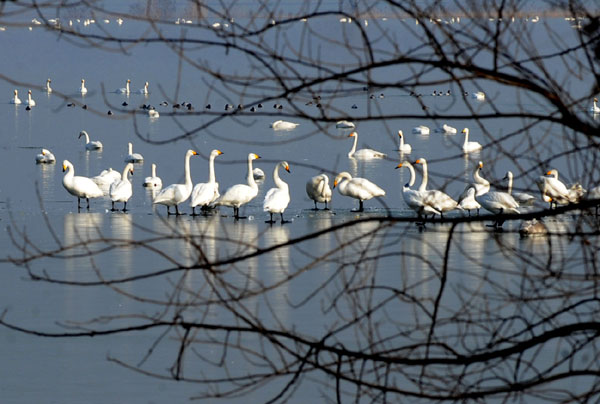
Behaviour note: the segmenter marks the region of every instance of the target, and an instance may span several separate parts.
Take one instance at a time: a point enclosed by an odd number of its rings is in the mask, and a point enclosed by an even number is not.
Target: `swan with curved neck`
[[[281,180],[278,173],[280,167],[284,168],[287,172],[290,172],[289,165],[286,161],[282,161],[275,166],[273,173],[273,177],[276,187],[269,190],[265,196],[263,203],[263,211],[267,212],[268,211],[270,215],[270,220],[266,221],[266,223],[274,224],[273,215],[275,213],[279,213],[281,218],[281,224],[288,223],[290,222],[283,219],[283,214],[290,201],[290,197],[288,184]]]
[[[247,184],[237,184],[232,186],[226,190],[225,194],[220,197],[217,201],[217,205],[229,206],[233,208],[235,220],[245,217],[239,217],[239,208],[250,201],[255,198],[258,193],[258,186],[255,181],[253,174],[252,161],[260,158],[257,154],[253,153],[248,154],[247,167]]]
[[[329,177],[325,174],[320,174],[309,179],[306,184],[306,190],[307,194],[314,202],[314,210],[318,210],[317,203],[325,203],[325,210],[329,210],[327,203],[331,201],[332,195],[332,191],[329,185]]]
[[[190,168],[190,158],[193,156],[199,154],[195,151],[190,149],[186,153],[184,159],[184,170],[185,182],[182,184],[172,184],[167,187],[162,189],[155,197],[152,204],[159,204],[167,206],[167,214],[170,215],[170,207],[175,206],[176,215],[180,215],[178,208],[178,204],[183,202],[188,199],[192,191],[193,184],[192,182]]]
[[[375,184],[368,180],[363,178],[354,178],[347,172],[341,172],[335,177],[333,189],[334,188],[338,187],[339,193],[345,196],[351,197],[359,201],[359,208],[355,211],[360,212],[364,211],[363,201],[368,200],[374,197],[378,197],[385,196],[385,191]]]
[[[127,202],[132,195],[132,185],[128,178],[128,174],[133,175],[133,163],[128,163],[123,170],[121,178],[110,185],[109,191],[109,195],[112,204],[111,211],[115,211],[115,202],[123,202],[123,212],[127,211],[126,206]]]
[[[569,189],[563,182],[559,180],[558,172],[555,168],[546,172],[546,175],[539,178],[537,184],[542,194],[542,198],[545,202],[549,202],[552,209],[553,203],[555,207],[559,204],[565,205],[571,203],[575,203],[580,200],[582,192],[579,191],[576,186]]]
[[[161,188],[162,186],[162,182],[161,178],[156,175],[156,164],[152,163],[151,168],[151,176],[145,178],[143,185],[145,187],[157,188]]]
[[[85,85],[85,79],[81,79],[81,85],[79,91],[82,94],[86,94],[88,90],[87,89]]]
[[[456,209],[458,207],[458,203],[447,194],[439,190],[427,190],[428,176],[428,169],[427,162],[423,157],[416,160],[415,164],[421,164],[423,167],[423,176],[421,186],[419,187],[419,191],[424,193],[424,203],[430,205],[436,210],[440,212],[440,215],[443,219],[443,213],[449,211]]]
[[[223,153],[219,150],[216,149],[211,152],[209,159],[209,179],[207,183],[199,183],[195,185],[192,192],[190,205],[192,208],[192,215],[196,215],[195,211],[195,207],[200,206],[202,210],[206,210],[213,202],[217,200],[220,195],[219,192],[219,185],[216,179],[214,165],[215,158]]]
[[[423,214],[427,215],[428,214],[440,214],[440,212],[430,205],[425,203],[425,193],[420,191],[411,189],[416,180],[416,176],[414,168],[408,161],[404,161],[396,166],[396,169],[404,167],[408,168],[410,175],[410,181],[404,185],[402,191],[403,198],[408,207],[415,211],[417,214],[419,219],[421,219]]]
[[[355,130],[347,137],[354,137],[354,142],[352,147],[348,155],[349,158],[365,159],[384,158],[386,157],[386,154],[377,151],[372,149],[362,149],[356,150],[357,145],[358,141],[358,134]]]
[[[79,138],[84,137],[86,141],[85,147],[87,151],[92,150],[98,150],[103,148],[102,142],[98,141],[90,141],[90,138],[88,132],[84,130],[79,133],[78,139]]]
[[[74,167],[68,160],[63,160],[63,172],[65,172],[62,183],[64,188],[72,195],[77,197],[78,203],[78,209],[80,209],[80,199],[85,198],[87,202],[87,210],[90,206],[89,199],[92,198],[102,197],[103,193],[96,183],[89,178],[81,176],[75,176]]]
[[[401,130],[398,131],[399,141],[399,148],[398,150],[403,153],[411,153],[412,149],[411,145],[404,142],[404,138],[403,131]]]
[[[466,135],[465,136],[464,142],[462,148],[463,152],[466,153],[478,151],[482,149],[482,145],[481,144],[477,142],[469,141],[469,129],[465,127],[462,131],[462,133]]]
[[[10,102],[12,104],[18,105],[22,103],[19,97],[18,96],[18,91],[16,88],[14,91],[14,95]]]

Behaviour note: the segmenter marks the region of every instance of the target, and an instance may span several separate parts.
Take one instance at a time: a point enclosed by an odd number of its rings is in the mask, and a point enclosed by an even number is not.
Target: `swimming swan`
[[[126,83],[126,87],[115,90],[115,92],[121,94],[125,94],[129,95],[130,93],[130,79],[127,79]]]
[[[21,104],[21,101],[19,97],[18,96],[18,91],[16,88],[14,91],[14,95],[12,99],[10,101],[11,104],[13,104],[17,105]]]
[[[355,130],[347,137],[354,137],[354,142],[352,147],[348,155],[349,158],[365,159],[384,158],[386,157],[386,154],[377,151],[372,149],[364,149],[356,150],[358,139],[358,134]]]
[[[148,91],[149,85],[149,83],[150,82],[146,81],[144,87],[136,92],[139,94],[148,95],[149,93],[149,89]]]
[[[133,175],[133,163],[128,163],[123,170],[122,177],[118,180],[114,182],[110,185],[109,194],[112,204],[111,211],[115,211],[115,202],[123,202],[123,212],[127,211],[126,204],[132,195],[132,185],[128,178],[128,174]]]
[[[290,201],[290,197],[288,184],[281,180],[278,174],[279,167],[283,167],[288,172],[290,172],[289,166],[286,161],[282,161],[275,166],[273,174],[273,177],[276,187],[270,189],[265,196],[263,203],[263,211],[267,212],[268,211],[270,215],[270,220],[266,221],[266,223],[274,224],[273,215],[275,213],[279,213],[281,217],[281,224],[288,223],[290,222],[283,219],[283,213],[287,207]]]
[[[329,185],[329,177],[325,174],[320,174],[309,179],[306,184],[306,192],[309,198],[313,200],[315,205],[314,210],[318,210],[317,203],[325,203],[325,210],[329,210],[327,203],[331,201],[332,195],[332,191]]]
[[[209,179],[207,183],[199,183],[195,185],[192,191],[190,206],[192,207],[192,215],[195,215],[195,207],[199,205],[202,209],[206,209],[212,203],[217,200],[220,195],[219,192],[219,185],[216,179],[214,167],[214,162],[215,158],[223,153],[219,150],[214,149],[211,153],[209,159]]]
[[[363,201],[376,197],[385,196],[385,191],[375,184],[368,180],[363,178],[354,178],[347,172],[341,172],[336,177],[334,181],[334,188],[338,187],[340,194],[360,200],[359,201],[359,208],[355,211],[360,212],[364,211],[363,205]]]
[[[88,133],[84,130],[79,133],[79,134],[78,138],[85,137],[86,142],[85,146],[86,150],[90,151],[93,150],[98,150],[103,148],[102,142],[98,141],[90,141],[90,139]]]
[[[247,184],[237,184],[232,186],[226,190],[225,194],[220,197],[217,201],[217,205],[229,206],[233,208],[234,212],[234,216],[236,220],[242,218],[239,215],[239,208],[250,201],[255,198],[258,193],[258,186],[254,179],[252,165],[252,161],[260,158],[257,154],[251,153],[248,156],[247,168],[248,166],[247,175]]]
[[[156,164],[153,163],[151,166],[151,176],[145,178],[143,185],[144,187],[155,188],[161,188],[162,186],[162,182],[161,178],[156,175]]]
[[[341,120],[336,123],[336,128],[343,129],[353,129],[357,126],[354,123],[346,120]]]
[[[41,152],[41,153],[36,155],[36,163],[39,164],[52,164],[56,162],[55,156],[48,150],[43,148],[42,147]]]
[[[404,142],[404,136],[402,130],[400,130],[398,131],[399,141],[399,148],[398,150],[403,153],[411,153],[412,149],[411,145]]]
[[[440,215],[443,219],[443,213],[449,211],[456,209],[458,207],[458,203],[447,194],[439,190],[427,190],[428,178],[428,167],[427,162],[424,158],[420,158],[415,161],[415,164],[421,164],[423,167],[422,182],[418,190],[425,193],[424,199],[424,203],[430,205],[436,210],[440,212]]]
[[[81,79],[81,85],[79,89],[79,91],[82,95],[87,93],[88,90],[87,89],[85,86],[85,79]]]
[[[170,207],[175,205],[176,215],[180,215],[178,208],[178,204],[183,202],[188,199],[192,191],[193,184],[191,179],[190,168],[190,158],[194,155],[198,155],[196,151],[190,149],[186,153],[184,159],[184,166],[185,184],[172,184],[161,190],[156,196],[153,201],[153,204],[161,204],[167,206],[167,214],[170,215]]]
[[[299,125],[298,123],[294,123],[281,120],[276,121],[269,125],[273,130],[278,131],[282,130],[285,131],[289,131],[294,129]]]
[[[412,133],[415,134],[429,135],[430,134],[430,130],[427,126],[421,125],[418,126],[412,129]]]
[[[416,179],[415,170],[410,162],[404,161],[396,166],[396,169],[403,167],[409,168],[410,178],[409,182],[404,185],[402,191],[403,198],[408,207],[415,211],[417,214],[419,219],[421,219],[423,214],[427,215],[428,214],[441,214],[441,212],[437,210],[432,206],[424,202],[426,193],[416,190],[410,189],[414,184]]]
[[[465,139],[462,148],[463,152],[466,153],[472,152],[479,151],[483,148],[481,144],[477,142],[473,142],[468,140],[469,134],[469,129],[465,127],[462,131],[463,134],[465,134]]]
[[[64,160],[63,163],[63,172],[66,172],[63,178],[63,186],[70,194],[77,197],[78,201],[78,210],[80,207],[80,198],[85,198],[87,201],[87,207],[89,210],[89,199],[103,196],[102,190],[90,178],[81,176],[74,176],[74,168],[71,162]]]
[[[51,80],[49,77],[47,80],[44,88],[45,92],[50,93],[52,93],[52,89],[50,85],[51,81]]]
[[[25,102],[25,104],[31,107],[34,107],[36,104],[35,100],[32,99],[32,92],[30,89],[28,92],[28,98]]]
[[[127,162],[135,163],[139,163],[143,162],[144,159],[142,155],[138,153],[133,153],[133,146],[131,142],[128,142],[128,155],[125,157],[124,162],[129,163]]]
[[[593,104],[589,111],[590,112],[594,114],[600,114],[600,107],[597,106],[598,99],[596,98],[593,99]]]

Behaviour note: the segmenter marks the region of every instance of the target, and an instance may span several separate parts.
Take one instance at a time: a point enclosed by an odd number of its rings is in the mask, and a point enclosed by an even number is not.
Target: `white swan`
[[[35,100],[32,99],[32,91],[30,90],[28,90],[28,99],[24,103],[30,107],[34,107],[36,104]]]
[[[352,147],[348,155],[349,158],[365,159],[384,158],[386,157],[386,154],[380,152],[372,149],[362,149],[356,150],[358,139],[358,134],[355,130],[347,137],[354,137],[354,142]]]
[[[50,85],[52,79],[48,78],[45,85],[44,90],[44,91],[48,93],[52,93],[52,89]]]
[[[593,99],[593,104],[589,111],[590,112],[594,114],[600,114],[600,107],[597,106],[598,99],[596,98]]]
[[[41,153],[36,155],[36,163],[41,164],[52,164],[56,162],[55,156],[48,150],[43,148],[42,147],[41,152]]]
[[[114,182],[110,185],[109,194],[112,204],[111,211],[115,211],[115,202],[123,202],[123,212],[127,211],[126,206],[127,201],[129,200],[133,192],[131,183],[128,178],[128,174],[133,175],[133,163],[128,163],[123,170],[122,177],[118,180]]]
[[[153,163],[151,166],[151,176],[145,178],[143,185],[144,187],[155,188],[161,188],[162,186],[162,182],[161,178],[156,175],[156,164]]]
[[[139,163],[143,162],[144,159],[142,155],[138,153],[133,153],[133,146],[131,142],[128,142],[128,155],[125,157],[124,162]]]
[[[503,179],[508,180],[507,193],[513,196],[514,199],[518,202],[520,206],[527,206],[532,205],[535,201],[535,197],[529,194],[520,192],[512,192],[513,184],[513,173],[510,171],[508,171]]]
[[[313,200],[315,205],[314,210],[318,210],[317,203],[325,203],[325,210],[328,210],[327,203],[331,201],[332,195],[332,191],[329,185],[329,177],[325,174],[320,174],[309,179],[306,184],[306,192],[309,198]]]
[[[130,79],[127,79],[126,81],[126,85],[124,88],[120,88],[114,91],[117,93],[121,94],[125,94],[129,95],[130,93]]]
[[[91,150],[98,150],[103,148],[102,142],[98,141],[90,141],[90,139],[88,133],[84,130],[79,133],[79,134],[78,138],[85,137],[86,142],[85,146],[86,150],[90,151]]]
[[[78,210],[80,207],[80,198],[85,198],[87,201],[87,207],[89,210],[89,199],[94,198],[101,197],[103,194],[102,190],[89,178],[81,176],[74,176],[74,166],[67,160],[63,160],[63,172],[66,172],[62,182],[65,189],[72,195],[77,197],[78,201]]]
[[[411,145],[404,142],[404,136],[402,130],[400,130],[398,131],[399,141],[399,148],[398,150],[402,153],[411,153],[412,149]]]
[[[199,183],[195,185],[192,191],[190,206],[192,207],[192,215],[195,215],[195,207],[199,206],[203,209],[205,209],[219,197],[219,185],[216,179],[214,167],[214,162],[215,158],[223,153],[219,150],[215,149],[211,153],[209,157],[209,179],[207,183]]]
[[[545,176],[540,177],[536,182],[542,194],[542,198],[545,202],[549,202],[552,209],[553,203],[555,207],[559,204],[564,205],[571,203],[578,203],[585,191],[579,186],[577,184],[569,188],[558,178],[558,172],[555,168],[547,172]]]
[[[476,201],[485,209],[490,212],[497,215],[500,214],[510,213],[519,214],[519,204],[508,192],[489,191],[482,194],[476,194],[475,197]],[[496,219],[493,225],[495,227],[501,227],[504,221]],[[484,164],[480,162],[481,167]]]
[[[138,90],[138,94],[148,95],[149,93],[149,83],[150,82],[146,81],[144,87],[142,89]]]
[[[121,173],[111,168],[101,171],[99,175],[91,178],[102,190],[108,191],[109,186],[114,182],[121,178]]]
[[[457,133],[457,129],[453,127],[446,124],[444,124],[440,127],[435,129],[436,134],[437,133],[450,134],[455,134]]]
[[[485,93],[483,92],[475,92],[471,94],[472,98],[478,100],[482,101],[485,100]]]
[[[154,109],[149,109],[148,112],[148,116],[151,118],[156,118],[160,117],[160,115],[158,111]]]
[[[276,131],[281,131],[279,130],[288,131],[295,129],[299,124],[281,120],[278,120],[270,124],[270,128],[271,128]]]
[[[341,172],[336,177],[334,181],[334,188],[338,187],[340,194],[360,200],[359,201],[359,207],[357,212],[361,212],[364,210],[363,205],[363,201],[376,197],[385,196],[385,191],[375,184],[368,180],[363,178],[354,178],[347,172]]]
[[[403,198],[408,207],[415,211],[417,214],[419,219],[421,219],[423,214],[439,215],[440,211],[437,210],[430,205],[424,202],[425,193],[420,191],[411,189],[415,182],[416,178],[415,171],[412,165],[408,161],[404,161],[396,166],[396,168],[407,167],[410,173],[410,181],[404,185],[402,191]]]
[[[443,219],[443,213],[457,208],[458,204],[455,200],[445,193],[439,190],[427,190],[428,176],[428,167],[427,162],[423,157],[416,160],[415,164],[421,164],[423,167],[422,182],[418,191],[425,192],[424,203],[430,205],[436,210],[440,212],[440,215]]]
[[[481,205],[476,201],[475,197],[476,191],[475,187],[471,186],[467,190],[465,197],[460,200],[459,205],[460,208],[468,211],[469,216],[471,216],[471,210],[476,209],[479,216],[479,212]]]
[[[260,181],[264,180],[265,176],[264,171],[258,167],[253,169],[253,178],[258,181]]]
[[[412,129],[412,133],[415,134],[429,135],[430,134],[430,130],[427,126],[421,125],[418,126]]]
[[[270,215],[270,220],[266,221],[266,223],[274,224],[273,215],[275,213],[279,213],[281,218],[281,224],[287,223],[290,221],[285,221],[283,217],[283,213],[287,207],[290,201],[290,196],[288,184],[281,180],[278,174],[279,167],[283,167],[288,172],[290,172],[289,165],[285,160],[276,165],[273,173],[273,177],[276,187],[270,189],[265,196],[263,203],[263,211],[267,212],[268,211]]]
[[[354,123],[346,120],[341,120],[336,123],[336,128],[345,129],[353,129],[357,126]]]
[[[176,215],[180,215],[178,208],[178,204],[183,202],[188,199],[192,191],[193,184],[191,179],[190,168],[190,158],[194,155],[198,155],[196,151],[190,149],[186,153],[184,159],[184,166],[185,184],[172,184],[161,190],[156,196],[153,201],[153,204],[161,204],[167,206],[167,214],[170,215],[170,207],[175,205]]]
[[[14,91],[14,95],[10,102],[12,104],[18,105],[22,103],[19,97],[18,96],[18,91],[16,88]]]
[[[482,149],[482,145],[480,143],[471,141],[468,140],[469,136],[469,129],[465,127],[462,131],[462,133],[466,135],[465,136],[464,142],[462,148],[463,152],[466,153],[472,152],[479,151]]]
[[[81,79],[81,85],[79,89],[79,92],[82,94],[86,94],[88,90],[87,89],[85,86],[85,79]]]
[[[258,186],[255,181],[254,178],[252,166],[252,161],[260,158],[257,154],[251,153],[248,156],[247,184],[236,184],[227,189],[224,195],[223,195],[216,201],[217,205],[229,206],[233,208],[235,220],[240,219],[239,212],[240,207],[255,198],[258,193]]]

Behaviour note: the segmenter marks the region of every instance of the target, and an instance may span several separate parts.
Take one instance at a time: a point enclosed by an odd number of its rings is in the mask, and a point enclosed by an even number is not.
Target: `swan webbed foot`
[[[283,213],[280,213],[281,221],[282,226],[285,223],[289,223],[292,221],[288,221],[284,220],[283,215]]]

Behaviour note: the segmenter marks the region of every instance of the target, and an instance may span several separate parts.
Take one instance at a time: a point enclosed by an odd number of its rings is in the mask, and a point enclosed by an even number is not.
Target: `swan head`
[[[51,80],[49,77],[47,80],[47,83],[50,83],[51,81]]]
[[[504,176],[503,180],[512,179],[513,179],[513,173],[511,171],[507,171],[506,175]]]
[[[70,167],[72,167],[72,163],[67,160],[64,160],[62,166],[62,171],[65,172]]]
[[[348,172],[342,172],[338,174],[335,179],[334,182],[333,188],[335,188],[344,178],[349,179],[353,178],[352,177]]]
[[[354,131],[347,136],[349,137],[353,137],[357,136],[357,132]]]
[[[598,98],[594,98],[593,100],[594,102],[598,102]]]
[[[400,130],[399,129],[398,134],[399,137],[403,137],[403,132],[404,131]]]
[[[81,83],[84,84],[85,83],[85,79],[81,79]]]
[[[250,153],[248,157],[251,160],[260,159],[260,156],[254,153]]]
[[[16,88],[14,91],[14,95],[17,96],[18,92],[18,91]]]
[[[469,129],[468,128],[464,128],[461,132],[461,133],[466,134],[470,133],[469,132]]]
[[[147,80],[145,83],[145,87],[148,87],[149,86],[149,82]]]
[[[286,161],[282,161],[284,162],[281,162],[281,165],[289,174],[290,172],[289,164]]]
[[[483,167],[483,162],[481,161],[479,161],[478,166],[479,169],[482,169]]]
[[[547,177],[548,176],[553,176],[557,178],[558,176],[558,171],[556,169],[552,169],[546,172]]]
[[[127,79],[127,83],[130,83],[132,81],[129,79]]]
[[[32,93],[32,91],[30,90],[28,90],[28,94],[31,95]]]
[[[216,149],[212,150],[211,155],[211,156],[215,157],[220,155],[224,153],[219,150]]]
[[[424,158],[420,158],[416,160],[414,164],[419,164],[426,165],[427,163],[427,162]]]
[[[78,138],[81,138],[83,136],[89,136],[88,133],[84,130],[80,132]]]

